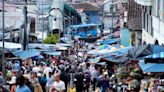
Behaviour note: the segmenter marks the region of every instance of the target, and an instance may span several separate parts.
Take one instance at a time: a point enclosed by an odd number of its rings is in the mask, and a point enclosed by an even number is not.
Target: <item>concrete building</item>
[[[77,11],[75,11],[77,10],[62,0],[53,0],[49,13],[50,14],[49,19],[49,32],[54,33],[61,33],[61,36],[63,36],[68,33],[67,29],[70,25],[81,24],[81,17]]]
[[[129,38],[131,46],[132,45],[141,45],[142,43],[142,6],[136,3],[137,2],[134,2],[138,0],[118,0],[116,1],[120,3],[117,4],[117,8],[118,6],[120,16],[119,17],[119,24],[122,32],[122,28],[124,31],[126,28],[126,33],[128,29],[130,33],[130,38]]]
[[[141,5],[137,4],[134,0],[128,0],[128,5],[127,10],[128,14],[127,21],[127,26],[129,30],[131,33],[131,41],[132,45],[141,45],[142,41],[141,43],[142,39],[142,9]]]
[[[164,29],[163,31],[164,27],[164,0],[136,0],[137,3],[141,5],[142,5],[142,25],[143,23],[142,30],[142,40],[143,44],[158,44],[163,45],[164,43]]]
[[[22,42],[24,26],[24,20],[23,5],[21,4],[14,4],[12,1],[11,3],[5,2],[5,12],[6,10],[5,15],[5,34],[8,35],[4,38],[8,41],[21,42]],[[36,15],[34,11],[37,11],[37,7],[34,5],[30,5],[32,4],[28,5],[27,6],[28,10],[27,11],[29,12],[27,16],[28,17],[27,26],[27,34],[29,34],[29,36],[27,38],[29,42],[37,41],[36,40],[36,33],[35,35],[36,25],[35,23],[36,19]],[[2,13],[0,13],[1,18],[2,17]],[[2,25],[0,25],[0,28],[2,28]],[[0,6],[2,5],[0,1]],[[0,9],[2,10],[2,6]],[[1,21],[2,19],[2,18],[0,19]]]
[[[104,29],[105,31],[109,30],[109,31],[114,29],[118,26],[115,24],[117,24],[119,17],[119,12],[117,7],[117,3],[119,3],[115,0],[104,0],[104,2],[102,6],[103,8],[102,13],[103,11],[102,16],[102,20],[104,25]]]
[[[89,3],[81,3],[77,4],[71,4],[72,6],[73,7],[82,14],[85,14],[86,18],[87,19],[83,19],[86,20],[83,22],[88,23],[93,23],[100,24],[100,18],[99,11],[100,13],[100,8],[96,6]]]

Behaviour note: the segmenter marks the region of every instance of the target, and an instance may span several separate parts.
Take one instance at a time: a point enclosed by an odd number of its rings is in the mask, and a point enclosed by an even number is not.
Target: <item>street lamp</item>
[[[57,10],[61,12],[62,16],[62,18],[58,18],[59,19],[65,20],[64,19],[64,15],[62,14],[64,14],[62,10],[59,8],[52,8],[51,10],[50,8],[49,14],[50,16],[54,16],[53,14],[56,12],[52,10]],[[59,30],[59,37],[58,35],[59,38],[58,39],[60,44],[60,33],[61,33],[59,28],[58,32]],[[56,21],[57,18],[56,18],[55,16],[54,21]],[[64,25],[62,30],[64,31]],[[60,21],[62,20],[59,20],[59,24],[60,24]],[[62,22],[62,24],[63,24],[63,23]],[[61,25],[59,25],[59,26],[60,26]]]

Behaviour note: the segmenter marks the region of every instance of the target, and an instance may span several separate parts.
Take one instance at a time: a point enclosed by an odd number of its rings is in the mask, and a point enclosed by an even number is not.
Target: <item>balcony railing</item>
[[[152,0],[135,0],[135,2],[141,5],[146,6],[152,6],[153,3]]]

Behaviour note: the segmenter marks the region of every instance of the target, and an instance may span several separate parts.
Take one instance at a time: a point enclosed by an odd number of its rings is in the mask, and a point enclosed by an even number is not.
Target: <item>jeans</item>
[[[94,91],[96,88],[97,79],[95,77],[92,82],[92,87]]]
[[[100,91],[101,92],[108,92],[108,89],[106,88],[102,88],[101,86]]]

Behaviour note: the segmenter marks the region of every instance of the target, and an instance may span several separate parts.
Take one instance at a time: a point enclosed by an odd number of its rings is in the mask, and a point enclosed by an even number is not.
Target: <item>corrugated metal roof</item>
[[[84,11],[99,11],[100,9],[100,8],[89,3],[82,3],[78,4],[71,4],[74,8],[79,9],[84,9]]]

